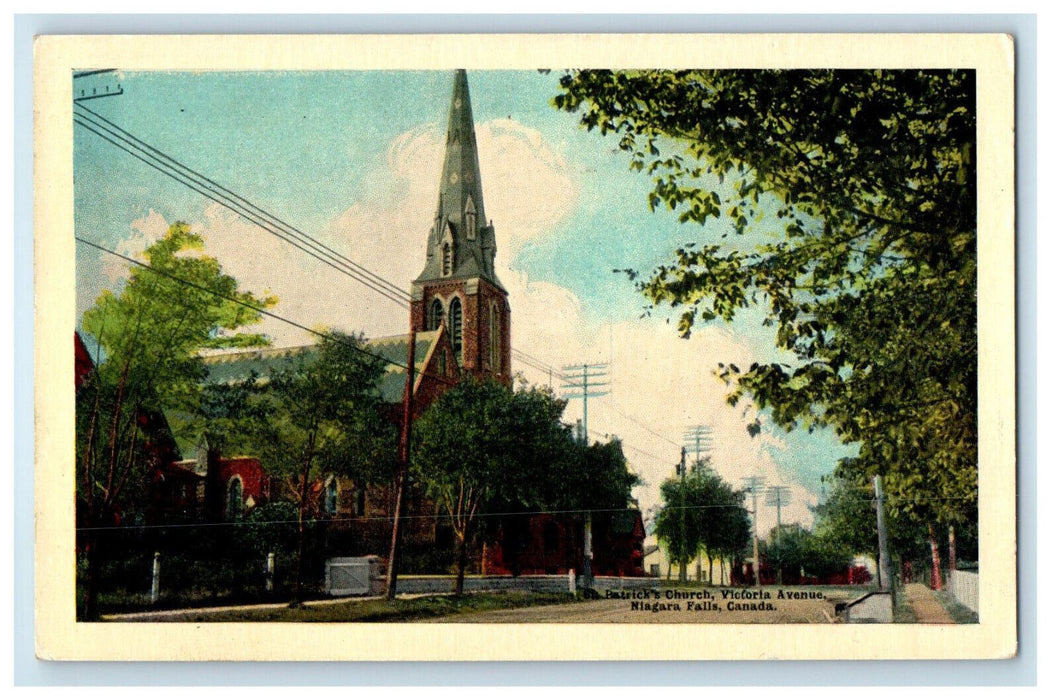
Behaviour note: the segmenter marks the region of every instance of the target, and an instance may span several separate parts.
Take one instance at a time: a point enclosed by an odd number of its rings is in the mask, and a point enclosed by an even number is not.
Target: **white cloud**
[[[807,506],[815,497],[800,484],[785,482],[772,454],[788,449],[783,440],[767,432],[751,438],[744,427],[757,415],[752,408],[733,410],[725,401],[727,390],[712,374],[718,362],[752,362],[747,343],[726,328],[701,328],[688,341],[678,338],[674,328],[656,319],[625,321],[609,326],[594,323],[572,290],[536,279],[514,265],[518,249],[526,242],[549,235],[576,211],[579,190],[569,163],[534,130],[507,119],[478,125],[478,143],[486,211],[495,224],[498,245],[497,270],[510,295],[513,317],[512,345],[557,369],[570,361],[612,361],[612,395],[589,400],[589,423],[593,434],[616,433],[625,441],[627,457],[646,483],[635,492],[644,510],[658,503],[660,482],[673,474],[682,434],[688,425],[703,424],[713,427],[713,461],[720,475],[738,488],[744,476],[761,476],[768,485],[785,484],[793,488],[793,503],[783,511],[783,522],[812,522]],[[215,203],[192,226],[204,236],[207,250],[246,288],[260,294],[270,291],[281,299],[275,313],[310,327],[337,327],[374,336],[406,332],[407,310],[281,241]],[[406,290],[423,265],[427,235],[433,219],[443,147],[442,134],[436,127],[422,126],[399,136],[390,146],[384,163],[367,176],[363,195],[334,220],[322,236],[335,250]],[[165,231],[166,222],[153,211],[133,225],[127,249],[139,249]],[[311,335],[270,318],[260,326],[280,346],[311,341]],[[766,533],[775,523],[774,509],[765,509],[761,498],[759,532]],[[535,383],[547,383],[547,375],[516,363],[514,368]],[[566,409],[571,422],[582,415],[579,400]]]
[[[143,261],[142,253],[151,244],[164,236],[169,225],[161,214],[152,209],[146,215],[130,223],[130,236],[122,241],[116,248],[116,252],[128,257]],[[109,255],[103,255],[103,272],[108,282],[112,283],[127,276],[129,263],[119,258]]]

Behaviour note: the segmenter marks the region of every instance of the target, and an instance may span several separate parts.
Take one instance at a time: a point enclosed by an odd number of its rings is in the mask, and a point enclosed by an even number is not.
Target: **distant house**
[[[94,368],[94,362],[79,333],[75,331],[74,336],[74,359],[75,389],[79,391],[85,384],[89,375]]]
[[[679,563],[671,559],[663,543],[654,535],[648,535],[645,541],[644,564],[646,575],[671,580],[679,579]],[[688,564],[687,569],[687,577],[689,581],[709,582],[710,560],[703,554]],[[720,559],[716,559],[712,561],[713,585],[724,585],[732,582],[731,573],[731,568],[728,562]],[[738,571],[734,579],[738,581]]]

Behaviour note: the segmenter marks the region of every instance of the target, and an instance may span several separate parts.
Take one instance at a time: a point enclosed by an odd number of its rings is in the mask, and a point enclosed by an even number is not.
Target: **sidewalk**
[[[231,605],[196,608],[183,608],[147,611],[134,613],[108,614],[100,616],[101,621],[110,622],[138,622],[147,621],[156,622],[179,621],[185,618],[203,614],[214,614],[222,612],[262,610],[280,610],[288,608],[290,603],[276,603]],[[352,597],[320,599],[303,601],[302,605],[306,607],[313,607],[340,604],[354,601],[379,600],[386,596],[359,596]],[[400,595],[399,599],[419,596]]]
[[[921,583],[910,583],[905,586],[904,593],[915,617],[916,622],[927,624],[955,624],[953,620],[944,608],[936,599],[928,587]]]

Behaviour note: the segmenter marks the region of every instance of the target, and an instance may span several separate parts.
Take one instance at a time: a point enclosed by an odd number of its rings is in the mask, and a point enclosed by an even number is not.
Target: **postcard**
[[[1016,654],[1013,40],[1001,35],[643,35],[223,36],[38,36],[35,53],[36,639],[40,658],[94,660],[998,659]]]

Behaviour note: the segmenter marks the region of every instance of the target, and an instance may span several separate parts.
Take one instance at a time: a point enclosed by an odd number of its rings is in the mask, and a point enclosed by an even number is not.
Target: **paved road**
[[[738,600],[732,601],[721,599],[718,592],[712,601],[652,599],[644,601],[621,599],[606,599],[576,603],[483,612],[434,619],[427,621],[434,623],[671,623],[707,623],[738,624],[778,623],[826,624],[836,622],[833,600],[777,600],[773,590],[772,599],[765,601]],[[772,610],[748,609],[753,606],[771,605]],[[728,610],[728,602],[747,609]],[[710,602],[716,605],[718,609],[711,609]]]

